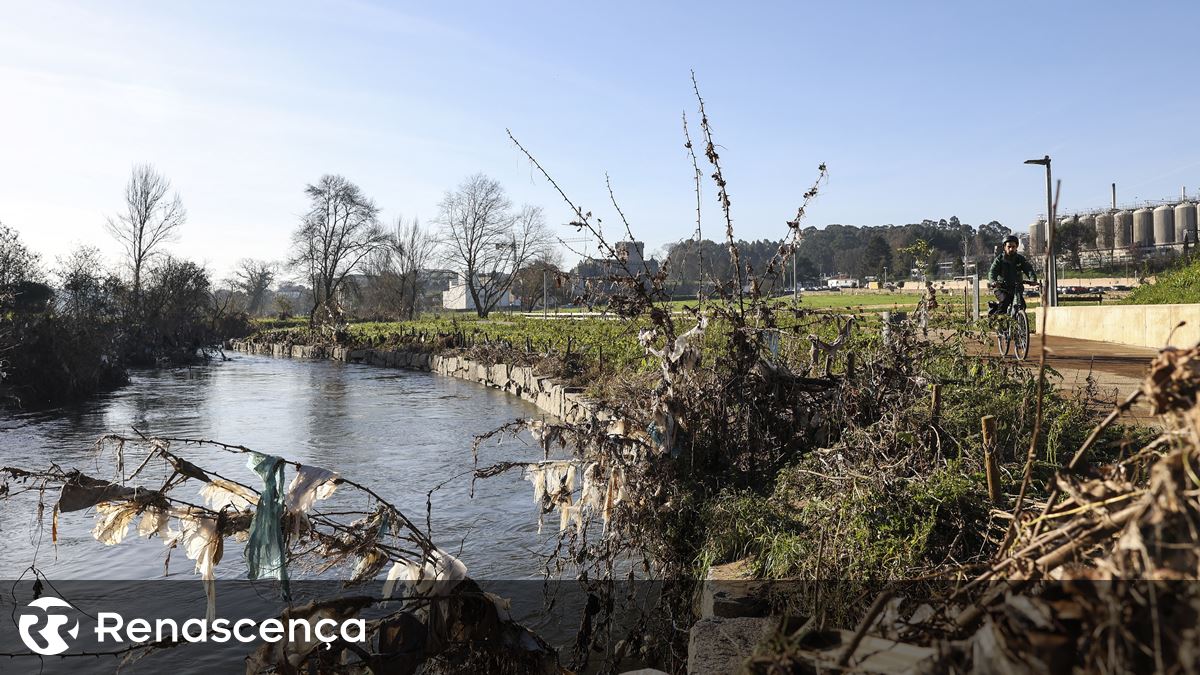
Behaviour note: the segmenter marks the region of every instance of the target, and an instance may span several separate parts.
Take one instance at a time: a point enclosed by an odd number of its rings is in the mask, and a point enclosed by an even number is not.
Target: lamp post
[[[1046,263],[1044,267],[1047,286],[1044,299],[1045,306],[1054,307],[1058,305],[1057,298],[1057,272],[1055,262],[1054,239],[1055,219],[1052,190],[1051,165],[1051,158],[1047,155],[1040,159],[1025,160],[1024,164],[1041,165],[1046,167],[1047,229],[1047,236]],[[1023,292],[1021,288],[1016,292]]]

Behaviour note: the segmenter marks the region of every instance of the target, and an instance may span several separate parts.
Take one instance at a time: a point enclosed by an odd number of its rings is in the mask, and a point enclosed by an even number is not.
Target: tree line
[[[0,223],[0,396],[39,405],[77,398],[124,381],[127,366],[179,363],[204,358],[225,339],[248,332],[252,316],[304,307],[312,327],[339,327],[346,321],[346,304],[381,318],[410,319],[420,310],[430,266],[437,263],[463,280],[475,311],[485,317],[514,290],[532,298],[534,275],[540,283],[548,269],[558,274],[559,259],[541,209],[533,205],[514,206],[498,182],[478,173],[444,194],[433,229],[401,216],[384,225],[378,204],[353,182],[337,174],[324,175],[303,189],[308,204],[295,229],[284,261],[241,260],[229,278],[217,281],[203,265],[170,254],[166,246],[179,239],[188,219],[187,208],[167,177],[150,164],[134,165],[123,192],[122,209],[104,219],[104,229],[122,249],[119,263],[110,269],[97,248],[83,245],[49,265],[23,243],[15,230]],[[290,276],[303,284],[277,283]]]
[[[311,327],[343,325],[351,305],[357,314],[390,319],[411,319],[417,314],[428,292],[430,267],[436,265],[460,279],[476,313],[485,318],[513,291],[522,289],[521,271],[547,268],[557,269],[560,263],[541,208],[527,204],[516,208],[498,182],[482,174],[474,174],[443,195],[433,229],[424,226],[416,219],[397,218],[389,226],[381,222],[379,204],[345,176],[329,174],[304,188],[309,205],[293,233],[288,257],[282,264],[243,259],[230,288],[251,315],[269,311],[266,300],[273,279],[283,269],[305,282],[308,295],[301,299]],[[276,302],[275,309],[287,314],[295,308],[291,298]]]
[[[963,223],[955,216],[947,220],[927,220],[913,224],[858,227],[850,225],[832,224],[820,229],[809,227],[800,232],[794,268],[795,275],[801,285],[829,276],[846,275],[852,277],[883,276],[886,268],[888,278],[904,279],[919,262],[909,250],[917,241],[926,241],[932,253],[922,261],[924,274],[936,272],[942,262],[951,262],[953,271],[962,274],[964,260],[979,262],[990,261],[996,247],[1012,230],[995,220],[976,227]],[[731,278],[731,256],[725,243],[689,240],[667,245],[668,279],[675,294],[694,295],[701,287],[710,288],[718,280]],[[761,270],[786,241],[763,240],[736,242],[743,269]],[[780,272],[780,287],[790,285],[794,269],[790,264]]]
[[[248,331],[248,318],[219,300],[209,272],[200,264],[167,254],[164,245],[178,238],[188,216],[179,195],[171,190],[170,181],[149,165],[135,165],[125,188],[123,209],[105,220],[105,229],[121,246],[123,253],[120,266],[109,269],[97,248],[82,245],[50,266],[23,244],[15,230],[0,223],[0,394],[22,404],[41,405],[79,398],[126,381],[126,366],[185,363],[208,358],[211,348],[226,338]]]

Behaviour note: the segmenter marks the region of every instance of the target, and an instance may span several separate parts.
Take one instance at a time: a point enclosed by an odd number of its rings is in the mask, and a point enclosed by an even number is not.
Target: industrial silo
[[[1046,234],[1045,221],[1039,218],[1029,226],[1029,248],[1028,253],[1031,255],[1043,255],[1045,251],[1045,242]]]
[[[1154,208],[1153,215],[1154,239],[1156,244],[1170,244],[1175,242],[1174,208],[1165,204]]]
[[[1114,248],[1123,249],[1129,247],[1133,242],[1133,219],[1132,212],[1128,210],[1123,210],[1114,214]]]
[[[1096,223],[1096,216],[1089,214],[1079,217],[1079,222],[1082,224],[1086,231],[1091,232],[1095,231]],[[1086,248],[1091,249],[1095,249],[1100,241],[1098,237],[1090,244],[1086,245]]]
[[[1154,229],[1153,225],[1154,217],[1153,211],[1147,207],[1137,209],[1133,213],[1133,244],[1140,246],[1150,246],[1154,244]]]
[[[1110,213],[1102,213],[1095,216],[1095,226],[1097,235],[1096,242],[1097,248],[1104,250],[1112,249],[1114,245],[1114,216]]]
[[[1175,241],[1180,243],[1186,240],[1190,246],[1195,246],[1197,242],[1197,205],[1187,202],[1183,202],[1175,206],[1174,213]]]

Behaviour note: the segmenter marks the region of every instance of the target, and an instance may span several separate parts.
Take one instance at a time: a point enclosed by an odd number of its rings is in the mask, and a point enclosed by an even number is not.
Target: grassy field
[[[822,310],[826,309],[839,310],[860,311],[915,310],[922,293],[910,292],[865,291],[856,293],[846,292],[810,292],[801,294],[800,308]],[[694,300],[675,300],[667,303],[673,310],[681,311],[685,308],[695,308],[698,302]],[[963,294],[959,293],[939,293],[939,299],[961,304]],[[776,305],[780,307],[791,307],[793,302],[791,296],[776,298]],[[590,311],[585,308],[573,308],[563,308],[556,313],[575,313]],[[708,304],[715,301],[704,301]]]
[[[361,321],[350,323],[343,343],[384,349],[416,344],[419,349],[437,348],[441,345],[487,346],[496,344],[525,353],[553,355],[572,362],[593,381],[614,372],[638,372],[647,368],[646,350],[638,343],[638,332],[649,325],[645,320],[626,321],[610,314],[580,315],[579,311],[551,313],[546,321],[539,312],[495,312],[485,320],[468,313],[427,314],[414,321],[390,322]],[[807,311],[791,312],[792,298],[778,298],[775,318],[780,337],[779,356],[789,362],[807,363],[811,333],[832,341],[843,322],[839,317],[854,313],[860,317],[856,335],[873,333],[879,321],[878,314],[887,310],[913,312],[922,297],[916,293],[891,293],[883,291],[850,293],[823,292],[803,294],[799,308]],[[300,344],[322,344],[334,337],[326,331],[309,331],[305,317],[261,321],[254,340]],[[961,292],[940,292],[931,325],[948,327],[966,323],[964,296]],[[719,327],[719,319],[705,335],[705,353],[722,354],[726,332]],[[678,331],[688,330],[694,322],[683,307],[694,307],[694,302],[678,301],[671,304],[679,312]]]
[[[920,293],[889,292],[882,291],[875,293],[817,292],[801,293],[800,306],[811,309],[858,309],[875,308],[886,309],[894,307],[899,309],[915,308],[921,297]],[[673,301],[670,305],[680,309],[684,306],[695,306],[695,301]],[[781,297],[775,301],[782,306],[792,306],[792,297]]]
[[[1121,304],[1183,304],[1200,303],[1200,261],[1158,274],[1155,283],[1141,286],[1134,290],[1128,297],[1123,300]]]

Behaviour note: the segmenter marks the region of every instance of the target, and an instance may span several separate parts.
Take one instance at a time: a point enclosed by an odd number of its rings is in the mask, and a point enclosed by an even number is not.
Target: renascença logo
[[[62,635],[62,628],[68,624],[69,617],[62,614],[50,613],[49,608],[56,607],[74,609],[68,602],[55,597],[46,596],[34,600],[28,604],[28,607],[40,610],[40,614],[45,617],[46,625],[34,631],[34,626],[42,622],[39,614],[22,614],[18,621],[18,629],[22,640],[29,649],[40,655],[57,655],[66,651],[69,647]],[[77,620],[66,632],[73,639],[78,638],[79,624]],[[35,635],[42,639],[35,639]]]
[[[152,639],[159,642],[224,643],[232,640],[243,643],[262,642],[319,643],[327,645],[337,640],[360,643],[367,640],[366,621],[358,617],[340,621],[317,614],[311,618],[267,619],[260,622],[246,618],[234,621],[224,618],[217,618],[211,621],[195,618],[180,622],[169,618],[150,620],[135,618],[127,622],[120,613],[97,612],[94,632],[97,643],[104,643],[110,639],[117,642],[144,643]],[[28,608],[40,610],[36,613],[23,613],[17,622],[22,641],[33,653],[50,656],[61,654],[70,648],[62,633],[70,618],[62,613],[50,613],[50,608],[76,609],[60,598],[45,596],[30,602]],[[75,621],[65,632],[73,639],[78,639],[79,622]],[[45,626],[35,628],[44,621]]]

